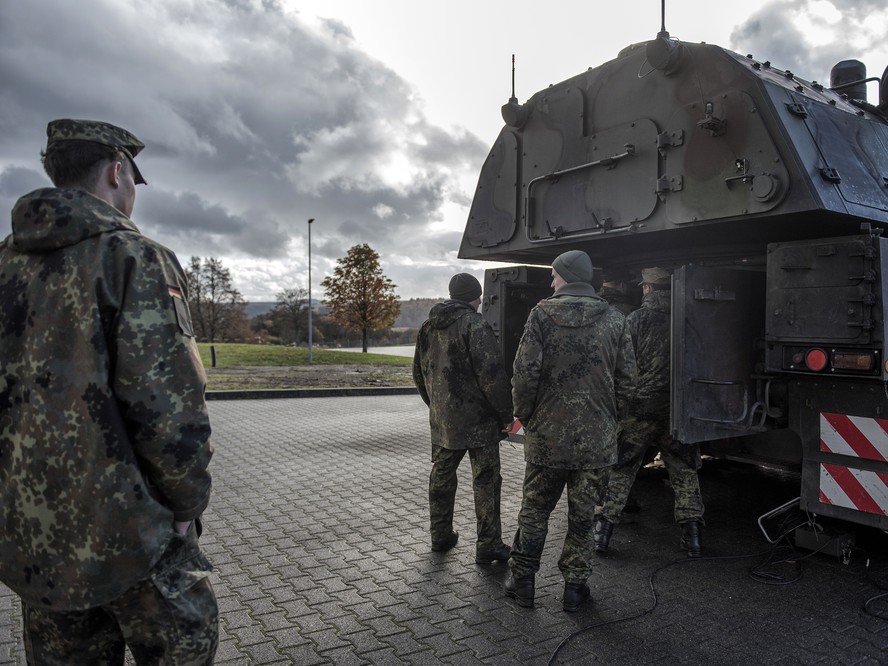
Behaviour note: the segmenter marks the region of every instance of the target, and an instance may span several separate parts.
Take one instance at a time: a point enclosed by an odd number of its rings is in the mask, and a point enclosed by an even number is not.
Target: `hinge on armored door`
[[[718,286],[713,289],[702,289],[704,288],[695,289],[693,293],[695,300],[714,301],[733,301],[737,300],[736,292],[734,290],[724,289]]]
[[[683,130],[679,129],[677,130],[665,131],[657,135],[657,148],[661,155],[664,155],[667,149],[674,147],[681,146],[684,140],[684,134]]]
[[[673,176],[664,175],[658,179],[656,193],[661,200],[665,200],[666,193],[683,190],[683,178],[681,175]]]

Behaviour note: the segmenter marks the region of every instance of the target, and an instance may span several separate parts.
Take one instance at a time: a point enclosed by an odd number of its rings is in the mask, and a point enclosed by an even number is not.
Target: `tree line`
[[[365,353],[372,340],[375,345],[414,344],[418,325],[400,330],[391,329],[401,311],[402,304],[395,292],[396,285],[382,273],[378,253],[366,243],[352,247],[344,257],[339,259],[332,275],[327,276],[321,283],[325,291],[324,303],[328,310],[324,315],[312,311],[312,339],[320,345],[337,346],[361,346]],[[249,319],[245,311],[246,301],[234,286],[230,272],[219,259],[192,257],[185,271],[188,283],[188,299],[197,340],[208,342],[247,342],[265,344],[306,344],[308,335],[308,289],[300,287],[287,288],[276,294],[276,304],[271,311]],[[434,303],[433,299],[414,299],[420,301]],[[407,301],[408,306],[414,307],[413,301]]]

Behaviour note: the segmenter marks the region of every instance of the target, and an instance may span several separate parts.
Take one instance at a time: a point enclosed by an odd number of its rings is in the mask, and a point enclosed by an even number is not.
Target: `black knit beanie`
[[[467,302],[472,302],[481,296],[482,292],[482,287],[478,280],[470,274],[466,273],[460,273],[453,276],[449,283],[449,291],[451,299]]]

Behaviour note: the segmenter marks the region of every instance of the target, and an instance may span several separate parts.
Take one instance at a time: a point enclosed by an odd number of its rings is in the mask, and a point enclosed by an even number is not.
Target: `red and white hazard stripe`
[[[514,442],[523,443],[525,430],[523,426],[519,420],[515,419],[510,430],[508,431],[507,439]]]
[[[820,463],[820,502],[879,515],[888,515],[888,473],[873,472],[835,463]],[[888,463],[888,420],[831,413],[820,413],[820,450],[823,452]]]

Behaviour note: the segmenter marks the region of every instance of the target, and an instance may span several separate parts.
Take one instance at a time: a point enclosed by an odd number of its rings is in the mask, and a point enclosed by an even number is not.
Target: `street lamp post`
[[[311,270],[311,226],[315,218],[310,218],[308,221],[308,362],[312,363],[312,293]]]

